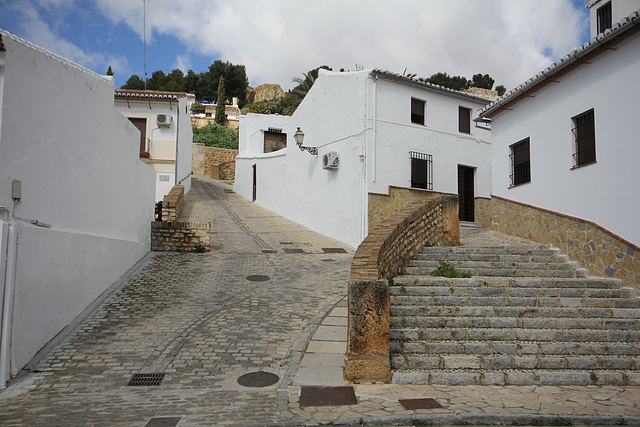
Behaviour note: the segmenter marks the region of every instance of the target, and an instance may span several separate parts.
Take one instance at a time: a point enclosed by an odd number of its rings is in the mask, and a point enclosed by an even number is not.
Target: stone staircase
[[[395,277],[391,290],[390,350],[394,384],[566,385],[640,385],[640,302],[635,289],[621,287],[621,280],[587,277],[587,272],[551,246],[530,245],[493,247],[438,247],[424,248],[403,276]],[[443,259],[452,264],[459,270],[471,272],[474,277],[466,279],[439,278],[430,276]]]

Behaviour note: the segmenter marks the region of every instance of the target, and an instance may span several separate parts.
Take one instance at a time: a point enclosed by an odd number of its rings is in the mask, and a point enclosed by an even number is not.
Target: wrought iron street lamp
[[[297,130],[294,135],[294,138],[296,142],[301,151],[307,150],[311,155],[317,155],[318,151],[317,147],[310,147],[302,146],[305,134],[301,131],[300,127],[297,127]]]

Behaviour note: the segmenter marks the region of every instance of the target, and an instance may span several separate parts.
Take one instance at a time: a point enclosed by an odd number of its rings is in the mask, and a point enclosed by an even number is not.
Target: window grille
[[[432,155],[428,154],[410,151],[411,165],[411,182],[410,186],[413,188],[418,188],[430,190],[433,190],[433,178]]]
[[[575,144],[573,158],[573,166],[576,167],[591,163],[596,161],[595,142],[594,111],[593,109],[585,112],[572,118],[574,126],[572,130],[574,137]]]
[[[511,186],[522,184],[531,180],[530,169],[530,141],[528,137],[510,146],[510,154],[511,172],[510,176]]]
[[[411,122],[414,123],[424,125],[425,123],[425,101],[413,98],[411,100]]]

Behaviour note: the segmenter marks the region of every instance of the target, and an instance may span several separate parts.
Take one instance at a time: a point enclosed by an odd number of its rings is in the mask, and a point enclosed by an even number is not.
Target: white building
[[[44,346],[143,256],[150,250],[150,223],[153,217],[154,171],[138,159],[137,129],[113,107],[114,84],[111,77],[98,75],[65,59],[0,30],[0,295],[5,295],[2,305],[0,352],[0,388],[4,388],[10,371],[14,375]],[[40,109],[34,105],[50,105],[56,108]]]
[[[379,70],[368,70],[353,72],[331,72],[320,69],[318,79],[292,116],[249,114],[240,118],[239,143],[234,190],[245,198],[313,230],[355,247],[365,238],[368,232],[369,198],[372,193],[388,194],[390,186],[413,188],[442,193],[459,194],[459,175],[466,183],[461,199],[469,220],[473,220],[474,198],[490,198],[490,131],[472,126],[477,110],[489,103],[485,99],[421,82]],[[317,148],[317,155],[298,149],[293,137],[298,127],[305,134],[303,146]]]
[[[140,158],[156,171],[155,201],[161,201],[174,185],[184,185],[186,193],[191,189],[192,146],[193,135],[190,117],[190,95],[185,93],[120,89],[115,89],[115,107],[130,120],[140,132],[140,140],[139,144]]]
[[[481,111],[481,119],[492,121],[492,194],[507,202],[515,202],[530,209],[532,219],[550,212],[597,226],[621,241],[622,248],[607,261],[598,266],[594,258],[612,250],[610,241],[594,238],[574,255],[583,263],[593,263],[592,274],[615,276],[622,267],[622,262],[637,251],[630,246],[625,248],[625,242],[640,247],[640,224],[636,216],[640,208],[640,181],[638,132],[630,125],[638,120],[640,91],[638,80],[640,73],[640,17],[636,11],[507,94]],[[608,16],[619,16],[632,2],[614,0],[610,2],[590,1],[592,21],[597,27],[601,8],[609,7]],[[566,230],[547,241],[571,251],[580,232]],[[554,234],[553,226],[534,236],[543,239],[545,233]],[[496,222],[504,224],[511,219],[496,215]],[[640,7],[640,1],[635,0],[635,8]]]

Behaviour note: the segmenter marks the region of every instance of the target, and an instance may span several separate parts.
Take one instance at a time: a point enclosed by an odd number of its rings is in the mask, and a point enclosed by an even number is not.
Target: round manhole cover
[[[249,373],[242,376],[237,380],[239,384],[245,387],[266,387],[274,384],[279,381],[279,377],[276,374],[260,371],[257,372]]]
[[[270,277],[265,275],[251,275],[246,277],[247,280],[255,282],[261,282],[270,280]]]

